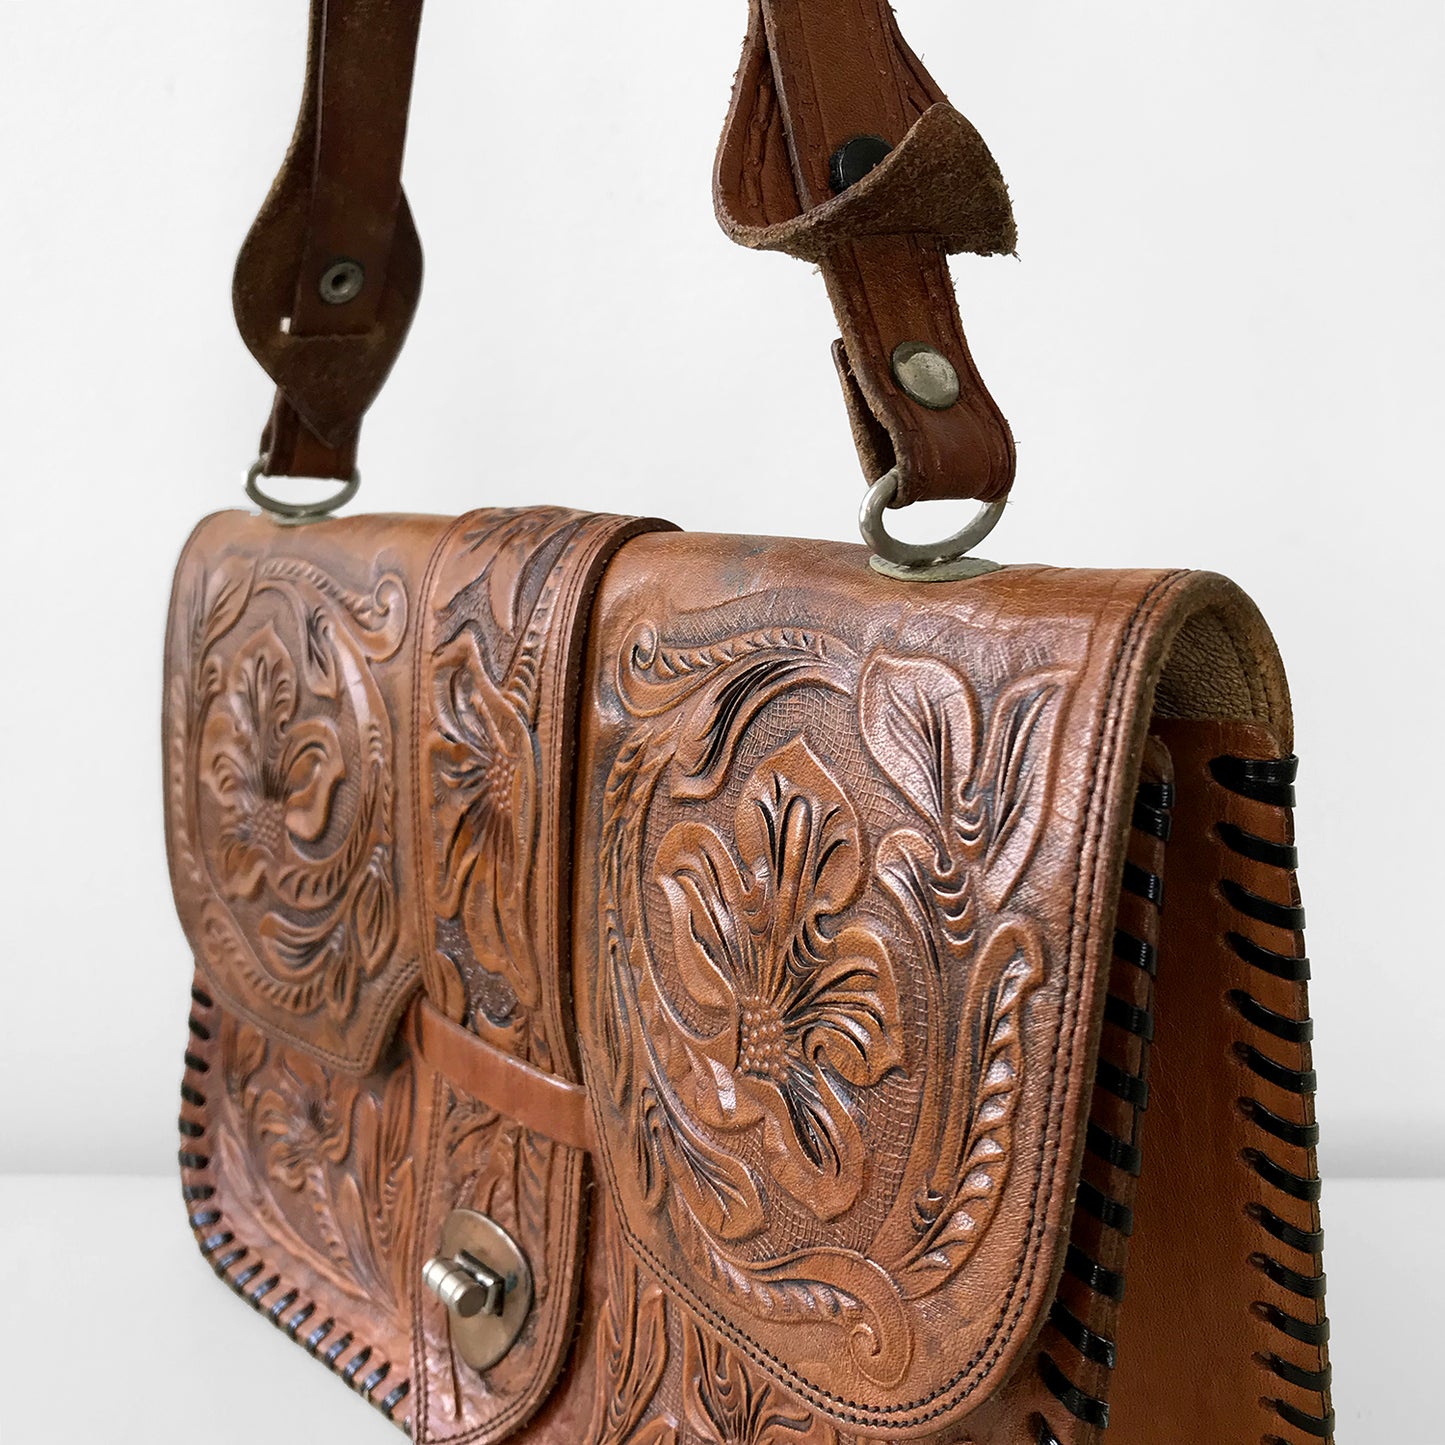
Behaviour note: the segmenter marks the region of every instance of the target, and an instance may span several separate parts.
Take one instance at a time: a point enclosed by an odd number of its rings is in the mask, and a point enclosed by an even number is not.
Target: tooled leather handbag
[[[843,331],[835,353],[867,478],[863,546],[683,533],[664,522],[547,508],[321,519],[354,489],[358,424],[398,351],[419,294],[420,251],[399,180],[420,0],[314,0],[308,77],[296,140],[237,264],[239,328],[279,390],[249,489],[262,511],[209,517],[188,542],[176,574],[166,653],[165,799],[174,894],[197,963],[180,1124],[183,1189],[200,1252],[231,1290],[418,1441],[591,1445],[840,1445],[893,1440],[1019,1445],[1308,1442],[1332,1435],[1302,916],[1293,867],[1291,709],[1272,638],[1243,592],[1213,573],[994,567],[968,556],[1012,485],[1013,439],[968,357],[946,256],[1013,250],[1009,199],[991,155],[902,41],[885,0],[756,0],[716,170],[717,213],[735,241],[789,252],[821,267]],[[888,507],[931,498],[978,499],[980,518],[937,547],[901,547],[883,526]],[[316,507],[274,500],[268,476],[336,477],[340,496]]]

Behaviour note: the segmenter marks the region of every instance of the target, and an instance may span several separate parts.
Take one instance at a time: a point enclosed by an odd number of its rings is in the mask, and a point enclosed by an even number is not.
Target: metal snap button
[[[363,288],[365,275],[364,269],[360,263],[348,258],[338,258],[326,268],[319,283],[319,292],[323,300],[329,304],[337,305],[344,304],[355,298]]]
[[[943,410],[952,406],[960,396],[960,384],[957,371],[947,358],[924,342],[908,341],[897,345],[892,354],[892,372],[899,385],[912,400],[929,409]]]

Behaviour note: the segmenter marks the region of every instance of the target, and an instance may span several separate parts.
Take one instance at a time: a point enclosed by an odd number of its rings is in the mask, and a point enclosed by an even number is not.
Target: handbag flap
[[[839,1426],[876,1435],[939,1431],[989,1398],[1040,1326],[1064,1259],[1134,778],[1168,618],[1221,582],[1184,574],[1010,568],[959,586],[917,587],[870,574],[863,551],[822,544],[685,535],[639,539],[614,561],[597,606],[583,745],[575,992],[601,1165],[623,1234],[638,1260],[717,1337]]]
[[[167,841],[177,909],[205,981],[232,1013],[335,1068],[359,1075],[374,1068],[420,976],[415,911],[402,903],[413,860],[412,818],[405,787],[406,747],[412,728],[417,616],[425,566],[446,524],[444,519],[360,517],[338,526],[296,528],[241,514],[225,514],[200,524],[177,569],[167,638],[165,728]]]
[[[168,642],[166,729],[168,837],[177,904],[199,966],[182,1164],[203,1247],[234,1289],[263,1291],[273,1318],[373,1397],[418,1440],[499,1441],[523,1426],[552,1391],[574,1333],[583,1263],[587,1143],[551,1103],[580,1094],[568,970],[573,754],[581,655],[592,592],[611,553],[636,531],[664,524],[540,508],[482,511],[451,519],[360,517],[297,529],[233,513],[198,528],[178,569]],[[519,1244],[531,1274],[533,1301],[506,1356],[481,1374],[459,1354],[446,1309],[421,1284],[421,1262],[440,1250],[452,1211],[483,1212]],[[398,1341],[409,1341],[411,1376],[401,1379]]]

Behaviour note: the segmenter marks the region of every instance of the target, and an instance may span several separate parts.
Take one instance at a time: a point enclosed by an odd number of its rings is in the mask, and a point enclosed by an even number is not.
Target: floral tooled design
[[[589,521],[584,515],[558,508],[493,511],[449,542],[434,587],[437,598],[425,630],[425,689],[431,700],[433,724],[423,737],[424,767],[430,778],[433,805],[426,863],[435,915],[436,948],[425,964],[429,993],[444,1007],[505,1047],[529,1052],[544,1048],[534,1016],[542,1000],[534,871],[543,815],[537,718],[544,662],[558,593],[560,560]]]
[[[348,1296],[393,1311],[405,1301],[410,1268],[409,1243],[416,1207],[412,1139],[416,1092],[409,1067],[397,1068],[386,1075],[354,1080],[338,1077],[305,1054],[279,1046],[246,1023],[226,1019],[220,1040],[225,1103],[216,1121],[220,1167],[230,1187],[241,1192],[270,1237],[302,1262],[324,1258],[328,1276]]]
[[[1043,950],[1035,920],[1012,907],[1016,890],[1040,838],[1052,780],[1052,757],[1065,694],[1061,675],[1039,670],[1011,679],[986,710],[969,678],[937,658],[883,654],[871,657],[859,680],[859,723],[866,748],[905,800],[914,822],[891,830],[878,845],[877,872],[914,927],[926,965],[921,1122],[895,1205],[874,1246],[892,1259],[907,1298],[927,1296],[955,1276],[977,1247],[999,1207],[1014,1155],[1014,1128],[1023,1086],[1022,1020],[1025,1003],[1045,977]]]
[[[834,927],[861,890],[864,876],[858,818],[841,788],[800,737],[770,756],[750,777],[739,800],[731,845],[705,824],[679,823],[668,833],[658,856],[658,874],[672,909],[674,949],[683,985],[702,1008],[725,1022],[701,1049],[708,1068],[697,1072],[696,1114],[709,1127],[731,1131],[761,1123],[770,1172],[783,1189],[823,1220],[836,1218],[854,1204],[865,1176],[863,1140],[847,1096],[848,1087],[871,1087],[902,1062],[897,988],[891,963],[879,939],[864,926]]]
[[[1024,1085],[1023,1019],[1046,970],[1040,924],[1019,895],[1047,819],[1066,674],[997,666],[990,691],[939,659],[880,650],[861,657],[837,636],[772,626],[698,644],[672,645],[645,621],[621,652],[615,693],[632,726],[617,747],[603,797],[599,931],[602,953],[592,989],[589,1045],[611,1115],[604,1140],[640,1195],[638,1243],[688,1262],[677,1281],[768,1327],[835,1328],[852,1370],[885,1389],[905,1378],[918,1345],[916,1304],[958,1276],[996,1218],[1016,1152],[1014,1132]],[[743,782],[721,827],[717,804],[745,733],[767,738],[778,726],[777,704],[792,723]],[[753,1439],[748,1411],[715,1413],[698,1405],[687,1426],[716,1440]],[[908,1145],[885,1182],[867,1145],[882,1121],[907,1130]],[[845,777],[830,769],[796,721],[807,688],[830,756],[853,758]],[[721,1344],[709,1364],[719,1400],[746,1395]],[[872,845],[858,805],[863,789],[882,836]],[[665,904],[667,944],[659,944],[656,898]]]
[[[645,1276],[626,1248],[609,1209],[604,1215],[602,1247],[605,1253],[607,1276],[606,1303],[598,1329],[598,1346],[589,1445],[679,1445],[678,1425],[663,1409],[643,1420],[653,1408],[668,1362],[670,1346],[665,1292],[655,1279]]]
[[[437,654],[440,679],[435,731],[431,744],[432,773],[436,784],[435,827],[439,841],[437,902],[443,917],[459,917],[475,964],[507,980],[524,1006],[537,1005],[539,984],[530,930],[520,925],[527,916],[526,884],[530,875],[536,828],[537,782],[533,740],[522,700],[497,685],[489,676],[472,635],[464,634]]]
[[[743,1358],[690,1321],[685,1327],[684,1380],[688,1440],[703,1445],[838,1445],[838,1432],[829,1422],[767,1381],[757,1380]]]
[[[297,722],[297,673],[275,629],[268,624],[236,653],[224,685],[224,703],[209,719],[202,742],[202,775],[221,812],[219,860],[223,888],[231,897],[254,898],[266,877],[295,852],[295,842],[315,843],[329,822],[332,795],[346,773],[337,730],[330,718],[319,717]]]
[[[394,654],[405,630],[406,600],[400,577],[384,573],[370,592],[351,592],[312,562],[286,557],[226,558],[199,576],[183,641],[189,655],[172,680],[170,777],[176,867],[199,895],[194,927],[199,951],[213,977],[243,1005],[272,1017],[323,1015],[329,1030],[324,1045],[348,1053],[361,983],[376,976],[391,958],[398,928],[394,868],[392,724],[371,665]]]

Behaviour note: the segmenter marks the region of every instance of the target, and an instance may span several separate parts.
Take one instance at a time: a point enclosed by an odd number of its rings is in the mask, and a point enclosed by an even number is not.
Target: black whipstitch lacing
[[[1129,1138],[1122,1137],[1091,1116],[1086,1129],[1086,1151],[1115,1171],[1137,1179],[1143,1157],[1137,1143],[1140,1116],[1148,1104],[1147,1058],[1154,1031],[1152,992],[1158,962],[1156,945],[1119,927],[1114,936],[1115,982],[1136,1000],[1112,992],[1106,997],[1105,1018],[1123,1041],[1138,1041],[1138,1072],[1102,1055],[1097,1064],[1095,1100],[1108,1096],[1126,1106]],[[1086,1178],[1080,1181],[1076,1202],[1076,1227],[1065,1257],[1065,1272],[1108,1305],[1117,1305],[1124,1296],[1125,1276],[1090,1256],[1078,1241],[1078,1220],[1084,1215],[1125,1239],[1133,1233],[1133,1208]],[[1102,1429],[1108,1426],[1109,1410],[1106,1399],[1081,1388],[1051,1354],[1043,1350],[1038,1357],[1039,1378],[1065,1409],[1083,1423]],[[1051,1308],[1050,1325],[1081,1359],[1108,1371],[1116,1367],[1116,1342],[1086,1322],[1060,1297]],[[1161,843],[1169,838],[1174,797],[1172,784],[1145,781],[1139,788],[1131,824],[1135,831]],[[1151,923],[1156,928],[1165,888],[1161,875],[1128,861],[1124,869],[1122,889],[1151,910]],[[1051,1425],[1041,1417],[1036,1422],[1036,1445],[1060,1445]]]
[[[1315,1090],[1315,1071],[1282,1062],[1271,1053],[1278,1043],[1307,1047],[1313,1032],[1310,1019],[1287,1016],[1267,1007],[1246,990],[1236,988],[1226,996],[1233,1009],[1259,1040],[1241,1040],[1234,1045],[1235,1058],[1251,1073],[1275,1089],[1309,1102]],[[1302,984],[1309,978],[1309,965],[1298,936],[1304,925],[1304,913],[1296,903],[1278,904],[1226,878],[1219,887],[1223,897],[1242,918],[1297,935],[1295,955],[1281,955],[1232,930],[1225,937],[1241,962],[1274,978]],[[1265,1249],[1251,1255],[1249,1263],[1283,1292],[1314,1303],[1324,1298],[1325,1277],[1320,1268],[1323,1232],[1298,1229],[1261,1203],[1253,1203],[1247,1211],[1268,1238],[1303,1256],[1309,1269],[1300,1271]],[[1209,770],[1220,787],[1252,801],[1283,809],[1293,808],[1297,758],[1256,760],[1225,756],[1212,760]],[[1220,823],[1216,835],[1231,853],[1292,876],[1297,859],[1293,844],[1260,837],[1232,823]],[[1279,1163],[1264,1148],[1250,1147],[1242,1152],[1243,1161],[1266,1187],[1313,1206],[1321,1191],[1316,1173],[1301,1175]],[[1238,1107],[1264,1137],[1306,1151],[1318,1143],[1318,1125],[1288,1120],[1252,1096],[1239,1098]],[[1323,1348],[1330,1335],[1326,1319],[1303,1320],[1273,1305],[1256,1301],[1253,1312],[1284,1337],[1313,1348]],[[1321,1399],[1321,1413],[1304,1412],[1283,1399],[1272,1398],[1267,1403],[1284,1423],[1313,1440],[1333,1440],[1334,1416]],[[1309,1370],[1272,1354],[1258,1357],[1261,1367],[1288,1385],[1323,1397],[1330,1387],[1330,1369]],[[1264,1445],[1289,1445],[1278,1436],[1268,1438]]]
[[[410,1380],[403,1380],[378,1399],[377,1392],[391,1374],[391,1363],[382,1360],[369,1370],[374,1351],[364,1344],[343,1366],[342,1357],[355,1341],[349,1330],[321,1348],[338,1326],[328,1316],[302,1338],[300,1332],[318,1312],[317,1303],[301,1299],[300,1290],[286,1286],[278,1273],[268,1271],[264,1261],[248,1258],[250,1251],[227,1230],[209,1174],[211,1159],[205,1152],[208,1061],[195,1051],[187,1051],[181,1095],[184,1104],[199,1113],[179,1117],[182,1147],[178,1157],[183,1174],[182,1195],[190,1210],[188,1219],[202,1253],[216,1274],[236,1294],[321,1361],[391,1421],[410,1434],[410,1423],[396,1420],[394,1413],[410,1392]],[[191,1035],[203,1045],[211,1041],[218,1023],[213,1017],[214,1001],[202,988],[192,987],[193,1011],[188,1022]],[[234,1275],[229,1272],[238,1264],[244,1265]]]

